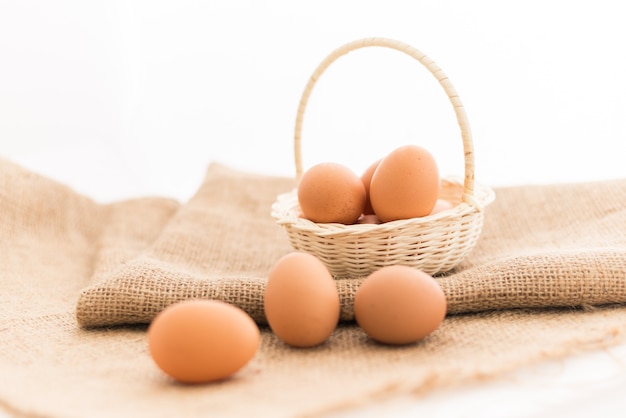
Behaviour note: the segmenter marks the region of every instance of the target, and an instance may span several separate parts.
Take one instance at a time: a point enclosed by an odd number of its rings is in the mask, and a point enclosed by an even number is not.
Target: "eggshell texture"
[[[365,214],[367,215],[363,215],[357,220],[357,224],[381,224],[380,219],[374,214]]]
[[[366,192],[366,203],[363,212],[364,215],[368,215],[375,214],[371,204],[370,197],[370,187],[371,179],[373,175],[381,160],[378,160],[373,163],[365,170],[361,176],[361,179],[364,185]]]
[[[370,200],[374,211],[381,221],[386,222],[401,219],[407,219],[429,215],[435,204],[439,193],[439,173],[435,158],[425,149],[415,145],[407,145],[396,149],[389,154],[381,161],[373,175],[370,184]]]
[[[157,366],[164,372],[175,380],[185,383],[203,383],[225,379],[239,370],[253,358],[260,343],[260,332],[258,326],[247,313],[235,306],[224,302],[213,300],[189,300],[171,305],[159,313],[150,324],[148,331],[148,344],[150,353]]]
[[[397,345],[413,343],[424,338],[437,329],[445,317],[447,306],[445,295],[439,284],[429,275],[419,270],[407,266],[395,265],[384,267],[374,272],[366,278],[356,292],[354,302],[354,311],[357,324],[364,330],[367,335],[378,342]]]
[[[348,168],[340,164],[328,162],[315,165],[306,171],[299,181],[297,194],[300,208],[306,218],[317,223],[332,223],[353,224],[362,213],[366,203],[366,195],[365,188],[360,178]]]
[[[340,302],[338,292],[332,276],[324,264],[317,258],[311,254],[299,252],[293,252],[284,256],[276,262],[269,273],[264,296],[264,310],[269,326],[276,336],[289,345],[296,347],[309,347],[321,344],[333,333],[339,320],[340,310]]]
[[[436,203],[432,210],[430,214],[433,215],[438,213],[441,212],[452,209],[454,207],[452,203],[446,200],[442,199],[437,199]]]

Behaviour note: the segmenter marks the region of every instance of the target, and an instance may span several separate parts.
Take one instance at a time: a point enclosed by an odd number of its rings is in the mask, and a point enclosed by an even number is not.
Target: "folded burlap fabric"
[[[599,183],[518,187],[499,190],[496,204],[486,208],[487,218],[480,241],[470,257],[455,270],[438,278],[446,294],[450,313],[466,313],[495,309],[539,307],[569,307],[626,302],[626,237],[625,180]],[[121,263],[114,259],[93,276],[94,284],[83,291],[78,301],[77,316],[79,323],[84,327],[148,322],[168,304],[192,297],[220,299],[245,309],[258,323],[265,323],[262,296],[266,274],[279,257],[292,250],[284,233],[267,214],[277,195],[294,187],[291,180],[234,172],[224,167],[213,165],[206,180],[196,195],[165,224],[157,239],[144,250]],[[353,296],[363,278],[337,280],[342,304],[342,320],[353,320]]]
[[[283,230],[269,217],[270,206],[278,194],[293,188],[294,180],[240,172],[215,164],[210,166],[205,180],[194,197],[183,204],[164,198],[143,198],[102,205],[64,186],[0,159],[0,406],[15,415],[64,417],[133,416],[311,416],[399,393],[421,394],[438,387],[494,376],[525,364],[622,342],[626,325],[626,247],[626,179],[580,184],[496,188],[497,200],[487,208],[482,237],[466,261],[452,272],[438,277],[448,299],[450,313],[440,328],[423,342],[403,347],[388,347],[371,342],[352,322],[352,298],[362,278],[336,281],[342,298],[342,324],[325,345],[310,349],[294,349],[279,342],[263,324],[262,295],[266,273],[277,258],[291,250]],[[165,306],[179,300],[198,297],[222,299],[243,308],[262,325],[262,344],[254,360],[231,379],[217,384],[194,386],[175,385],[158,370],[149,357],[145,337],[146,324]]]

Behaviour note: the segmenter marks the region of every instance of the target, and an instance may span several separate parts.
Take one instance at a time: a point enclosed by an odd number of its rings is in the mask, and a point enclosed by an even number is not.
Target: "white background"
[[[0,155],[74,187],[101,202],[153,194],[187,200],[200,185],[209,162],[218,161],[245,170],[293,176],[293,125],[300,94],[316,65],[337,46],[362,37],[390,37],[415,46],[439,64],[456,87],[465,106],[473,131],[477,181],[494,186],[599,180],[626,177],[626,81],[625,14],[619,1],[537,1],[510,2],[481,0],[408,1],[163,1],[0,0]],[[414,142],[433,151],[443,174],[463,174],[461,140],[452,109],[437,81],[414,60],[395,51],[372,48],[352,53],[333,64],[317,84],[307,110],[303,133],[305,166],[323,160],[341,161],[358,172],[396,146]],[[605,370],[592,355],[585,362],[557,366],[562,373],[550,374],[533,396],[518,383],[507,399],[494,416],[537,416],[554,413],[553,406],[534,399],[563,384],[564,377],[589,390],[605,385],[614,368],[585,382],[590,370]],[[496,394],[494,386],[431,400],[430,417],[454,399],[457,413],[472,414],[476,399],[486,401]],[[557,398],[557,409],[582,393],[573,390]],[[521,381],[533,382],[530,372]]]
[[[71,183],[82,192],[103,200],[152,193],[186,199],[195,191],[210,160],[245,169],[293,175],[293,127],[299,96],[316,65],[337,46],[362,37],[390,37],[409,43],[435,60],[451,79],[463,100],[473,131],[478,181],[495,186],[533,182],[580,181],[626,176],[626,59],[624,14],[618,1],[528,1],[519,2],[446,0],[434,2],[404,1],[162,1],[1,1],[0,8],[0,154]],[[303,135],[305,164],[332,159],[359,171],[390,148],[411,142],[425,146],[437,156],[442,174],[462,174],[461,143],[452,109],[435,79],[416,62],[396,51],[372,49],[357,51],[337,61],[318,82],[306,114]],[[60,156],[72,153],[70,162]]]

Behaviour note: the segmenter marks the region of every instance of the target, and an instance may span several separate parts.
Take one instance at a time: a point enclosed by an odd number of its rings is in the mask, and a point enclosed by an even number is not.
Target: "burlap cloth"
[[[188,387],[171,382],[154,366],[146,348],[145,325],[168,303],[191,297],[218,298],[238,305],[263,325],[262,295],[266,273],[276,259],[290,250],[285,234],[268,215],[276,195],[292,189],[294,180],[242,173],[214,163],[195,197],[182,204],[165,198],[143,198],[101,205],[60,184],[5,161],[0,161],[0,406],[18,416],[82,417],[265,416],[277,417],[310,416],[398,393],[424,394],[437,387],[494,376],[525,364],[622,342],[626,324],[626,272],[626,179],[591,183],[499,188],[496,201],[487,209],[483,235],[465,263],[449,275],[438,278],[449,300],[449,315],[437,331],[421,343],[404,347],[388,347],[371,342],[352,322],[351,301],[360,279],[338,281],[342,302],[342,324],[326,344],[312,349],[293,349],[281,343],[262,325],[262,344],[254,360],[231,379],[220,383]]]

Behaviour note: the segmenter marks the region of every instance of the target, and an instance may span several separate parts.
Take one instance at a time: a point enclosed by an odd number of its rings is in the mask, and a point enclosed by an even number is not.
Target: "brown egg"
[[[357,221],[357,224],[380,224],[381,222],[375,214],[364,214],[366,215],[362,215]]]
[[[300,207],[306,219],[319,223],[332,223],[353,224],[363,212],[366,201],[366,195],[365,188],[360,178],[348,168],[340,164],[330,162],[317,164],[306,171],[299,181],[297,194]]]
[[[454,207],[452,203],[446,200],[442,199],[437,199],[435,205],[431,211],[430,215],[433,215],[453,208]]]
[[[361,180],[365,186],[366,194],[366,204],[362,214],[366,215],[370,215],[374,213],[370,200],[370,191],[369,193],[370,187],[371,179],[373,175],[381,160],[379,159],[373,163],[365,170],[361,176]]]
[[[432,155],[424,148],[414,145],[407,145],[396,149],[389,154],[381,161],[373,175],[370,185],[370,200],[375,213],[384,222],[425,216],[431,213],[439,194],[439,174],[437,165]]]
[[[445,317],[447,306],[445,295],[439,284],[432,277],[421,271],[407,266],[395,265],[381,268],[366,278],[356,292],[354,302],[355,320],[370,338],[382,343],[399,345],[412,343],[421,340],[437,329]]]
[[[269,272],[264,295],[264,310],[269,326],[276,336],[289,345],[296,347],[309,347],[321,344],[333,333],[339,320],[340,310],[340,302],[338,292],[334,281],[326,266],[317,258],[311,254],[299,252],[292,252],[279,259]]]
[[[148,344],[150,353],[157,366],[164,372],[175,380],[185,383],[203,383],[225,379],[239,370],[253,358],[260,343],[260,329],[248,314],[234,305],[214,300],[189,300],[168,306],[155,317],[148,329]]]

